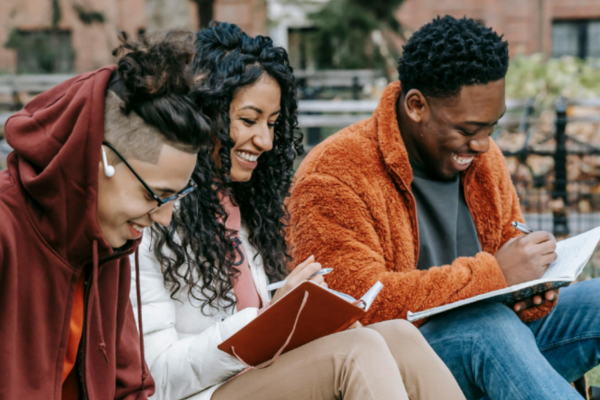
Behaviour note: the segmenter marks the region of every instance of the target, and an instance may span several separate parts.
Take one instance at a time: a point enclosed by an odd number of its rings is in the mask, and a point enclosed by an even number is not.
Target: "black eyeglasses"
[[[191,178],[187,187],[181,191],[172,196],[162,198],[152,189],[150,187],[140,176],[120,153],[109,142],[103,141],[102,143],[111,149],[124,163],[141,183],[148,192],[153,199],[158,202],[157,206],[149,211],[150,214],[168,203],[172,201],[178,200],[184,197],[195,190],[197,188],[197,184]]]

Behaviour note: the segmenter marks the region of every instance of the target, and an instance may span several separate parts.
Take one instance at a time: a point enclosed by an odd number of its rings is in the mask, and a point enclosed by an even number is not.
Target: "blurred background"
[[[3,126],[7,118],[38,94],[75,74],[95,69],[114,62],[111,52],[117,45],[117,31],[123,30],[133,37],[152,31],[183,27],[198,29],[215,20],[236,23],[250,35],[268,35],[279,45],[286,48],[299,81],[300,123],[308,150],[340,129],[371,115],[385,86],[397,78],[396,65],[404,44],[417,29],[439,15],[467,16],[501,33],[509,43],[511,62],[507,80],[507,112],[493,136],[504,152],[528,224],[534,229],[546,229],[561,238],[585,231],[600,224],[600,0],[20,0],[1,0],[0,5],[0,169],[6,168],[6,157],[11,150],[3,139]],[[581,279],[600,277],[600,252],[596,252]],[[600,386],[600,372],[592,379]]]
[[[519,194],[524,214],[532,228],[550,230],[560,237],[581,233],[600,224],[600,0],[239,0],[1,0],[0,5],[0,169],[6,167],[6,156],[11,150],[3,139],[3,126],[7,118],[38,94],[74,75],[114,62],[111,52],[117,45],[117,31],[123,30],[133,37],[152,31],[183,27],[198,29],[215,20],[235,23],[251,35],[270,35],[277,44],[287,49],[299,83],[300,111],[299,120],[308,150],[340,129],[367,117],[372,113],[383,90],[389,82],[397,79],[396,65],[404,44],[417,29],[439,15],[468,16],[504,35],[509,44],[511,62],[507,78],[507,112],[493,136],[505,154],[508,166]],[[600,277],[600,252],[591,261],[582,279]]]
[[[404,44],[417,29],[439,15],[468,16],[504,35],[509,44],[511,62],[507,78],[507,112],[493,136],[505,153],[508,166],[521,200],[523,212],[532,228],[550,230],[560,237],[581,233],[600,224],[600,0],[212,0],[1,0],[0,5],[0,169],[5,168],[7,155],[11,150],[2,137],[5,120],[38,94],[74,75],[114,62],[111,52],[117,45],[117,31],[123,30],[133,37],[152,31],[183,27],[196,30],[215,20],[235,23],[251,35],[269,35],[279,45],[287,49],[299,83],[300,111],[299,120],[308,150],[340,129],[367,117],[372,113],[383,90],[389,82],[398,79],[396,65]],[[600,276],[600,252],[590,263],[582,280]]]

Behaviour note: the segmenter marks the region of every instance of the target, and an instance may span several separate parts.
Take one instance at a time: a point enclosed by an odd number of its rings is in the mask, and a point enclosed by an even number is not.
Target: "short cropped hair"
[[[447,15],[442,18],[438,17],[415,32],[403,48],[403,53],[397,65],[404,95],[412,89],[419,89],[426,97],[445,98],[457,96],[463,86],[485,84],[504,78],[508,68],[508,43],[499,35],[491,29],[469,18],[456,19]]]

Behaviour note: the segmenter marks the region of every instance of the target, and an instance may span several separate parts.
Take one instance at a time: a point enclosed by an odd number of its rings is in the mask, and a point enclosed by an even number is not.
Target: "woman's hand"
[[[303,281],[308,280],[310,276],[319,271],[322,267],[320,263],[316,263],[314,256],[310,256],[307,260],[300,264],[288,275],[286,284],[276,291],[271,301],[271,305],[278,301],[281,297],[294,288]],[[309,279],[312,281],[326,288],[327,286],[322,275],[317,275]]]

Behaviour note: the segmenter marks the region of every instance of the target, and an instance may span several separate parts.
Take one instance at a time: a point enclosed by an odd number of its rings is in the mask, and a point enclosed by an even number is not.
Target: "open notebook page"
[[[382,283],[378,281],[360,298],[361,302],[357,306],[367,311],[383,287]],[[357,301],[351,296],[331,289],[327,289],[332,293],[345,300],[351,303],[355,303]]]
[[[557,244],[557,260],[551,264],[544,275],[539,279],[515,285],[507,288],[494,291],[415,313],[408,311],[407,320],[411,322],[438,314],[466,305],[485,300],[501,302],[507,304],[512,304],[554,288],[558,288],[576,280],[591,257],[600,239],[600,226],[589,231],[579,235],[562,241]]]
[[[556,252],[558,257],[556,261],[551,264],[541,279],[568,279],[575,280],[584,268],[591,256],[600,239],[600,227],[598,227],[579,235],[558,242]]]

